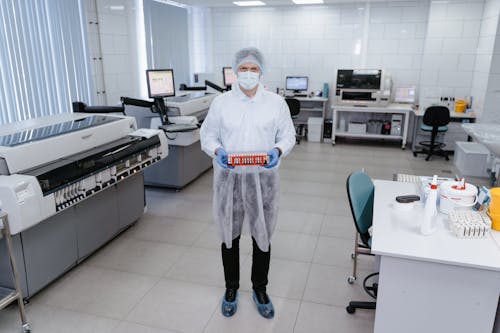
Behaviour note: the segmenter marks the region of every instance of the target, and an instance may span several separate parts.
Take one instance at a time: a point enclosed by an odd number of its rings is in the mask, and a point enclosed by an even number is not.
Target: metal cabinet
[[[138,219],[144,211],[144,184],[142,171],[140,172],[73,206],[12,237],[15,257],[18,263],[21,286],[24,297],[29,298],[83,260]],[[0,238],[0,285],[11,287],[11,277],[4,240]]]

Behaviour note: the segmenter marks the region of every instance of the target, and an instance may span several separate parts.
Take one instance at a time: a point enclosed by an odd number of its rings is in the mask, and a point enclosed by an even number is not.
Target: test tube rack
[[[265,166],[268,162],[268,155],[265,153],[238,153],[236,154],[228,154],[228,165],[236,167],[237,166]]]

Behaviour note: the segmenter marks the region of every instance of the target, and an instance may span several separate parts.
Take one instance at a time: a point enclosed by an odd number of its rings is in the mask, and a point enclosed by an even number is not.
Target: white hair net
[[[277,168],[266,169],[261,167],[237,167],[233,169],[224,169],[214,162],[214,196],[213,207],[215,223],[218,227],[219,235],[228,248],[232,248],[232,240],[241,235],[244,221],[247,221],[252,236],[255,240],[260,250],[265,252],[269,251],[270,240],[276,225],[279,206],[279,176]]]
[[[233,64],[233,72],[237,74],[238,67],[242,64],[248,62],[258,65],[262,74],[264,71],[264,59],[263,55],[257,48],[253,47],[247,47],[249,48],[244,48],[237,51],[234,57]]]

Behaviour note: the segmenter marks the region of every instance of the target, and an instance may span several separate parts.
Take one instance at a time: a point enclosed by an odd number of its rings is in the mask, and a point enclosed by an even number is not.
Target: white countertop
[[[450,111],[450,118],[454,118],[459,119],[463,118],[466,119],[476,119],[475,112],[472,111],[468,112],[460,112]],[[417,109],[412,111],[415,113],[414,114],[419,117],[423,117],[425,110]]]
[[[420,194],[416,184],[381,180],[374,180],[375,188],[373,220],[373,235],[371,252],[375,254],[403,258],[470,267],[496,271],[500,271],[500,249],[491,235],[482,239],[463,239],[455,237],[449,230],[447,218],[443,214],[439,214],[438,222],[438,229],[433,235],[425,236],[420,234],[420,222],[423,215],[423,204],[416,205],[414,209],[408,212],[398,212],[391,206],[397,195]]]
[[[413,105],[409,104],[394,103],[390,103],[386,105],[378,105],[360,106],[344,104],[334,104],[330,105],[332,109],[340,109],[343,111],[363,111],[365,110],[369,112],[372,111],[377,110],[390,111],[388,110],[395,111],[402,111],[409,112],[413,110]]]

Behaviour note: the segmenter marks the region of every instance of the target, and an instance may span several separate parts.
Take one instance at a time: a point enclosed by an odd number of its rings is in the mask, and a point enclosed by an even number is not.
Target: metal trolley
[[[0,310],[3,309],[13,302],[17,300],[22,323],[22,329],[24,333],[30,333],[31,329],[30,325],[27,321],[25,311],[24,304],[19,282],[19,277],[13,251],[12,241],[10,231],[7,214],[0,210],[0,238],[5,237],[6,246],[10,261],[15,289],[0,287]]]

